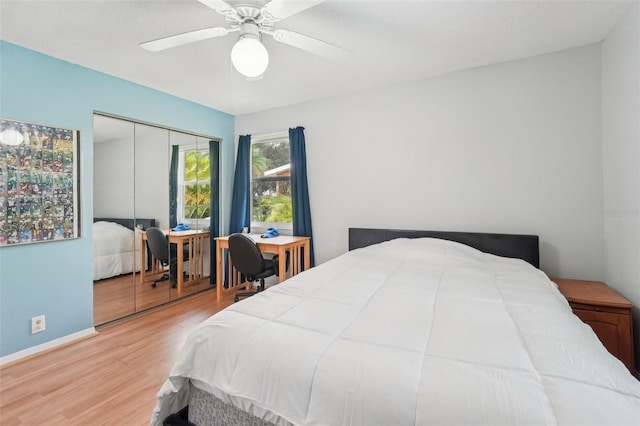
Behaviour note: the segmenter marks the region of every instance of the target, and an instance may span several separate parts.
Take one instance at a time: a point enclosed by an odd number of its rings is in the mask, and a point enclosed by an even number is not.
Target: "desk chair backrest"
[[[240,233],[236,233],[229,236],[228,244],[232,263],[234,267],[251,281],[261,277],[259,276],[272,265],[266,265],[265,260],[255,242],[248,236]]]
[[[147,242],[150,250],[154,258],[158,259],[161,263],[165,265],[169,263],[170,259],[169,243],[166,234],[160,228],[154,227],[149,227],[146,231]]]

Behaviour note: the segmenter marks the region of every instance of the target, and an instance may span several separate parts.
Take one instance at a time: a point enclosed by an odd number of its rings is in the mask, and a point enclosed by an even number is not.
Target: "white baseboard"
[[[12,362],[56,347],[85,337],[96,333],[95,327],[93,327],[58,338],[50,341],[4,356],[0,358],[0,366],[10,362]]]

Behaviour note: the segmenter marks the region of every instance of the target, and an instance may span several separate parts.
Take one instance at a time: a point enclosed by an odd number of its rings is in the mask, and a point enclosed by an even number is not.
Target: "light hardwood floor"
[[[151,286],[153,281],[160,278],[162,271],[158,274],[147,274],[145,282],[141,283],[139,279],[139,274],[128,274],[98,281],[94,281],[93,287],[94,301],[94,325],[100,325],[125,316],[184,297],[191,295],[210,288],[208,276],[184,286],[181,291],[172,287],[169,281],[158,282],[156,289]]]
[[[156,400],[156,395],[167,376],[181,346],[189,331],[214,313],[233,303],[233,294],[216,303],[216,291],[207,291],[176,303],[100,328],[95,336],[5,366],[0,369],[0,424],[4,426],[17,425],[81,425],[85,426],[102,425],[148,425]]]

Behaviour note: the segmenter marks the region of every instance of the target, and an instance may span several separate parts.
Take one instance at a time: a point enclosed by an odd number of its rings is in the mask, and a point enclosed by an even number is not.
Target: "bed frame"
[[[535,267],[539,269],[539,237],[535,235],[501,234],[491,233],[461,232],[406,230],[361,228],[349,228],[349,251],[397,238],[415,238],[428,237],[442,239],[461,243],[472,247],[484,252],[500,256],[512,258],[518,258],[526,261]]]
[[[134,230],[134,227],[143,230],[156,226],[156,219],[136,218],[94,218],[93,221],[95,223],[100,221],[117,223],[129,229]],[[146,255],[147,263],[147,270],[151,270],[152,264],[152,258],[150,250],[147,245],[147,251]]]
[[[506,257],[522,259],[539,269],[539,237],[535,235],[528,235],[464,232],[383,229],[359,228],[349,228],[349,251],[398,238],[414,238],[429,237],[458,242],[472,247],[484,252]],[[191,407],[197,419],[208,418],[213,425],[217,420],[222,424],[234,424],[232,423],[225,423],[226,419],[235,419],[237,424],[244,424],[254,426],[262,426],[271,424],[246,414],[191,385],[191,406],[188,406],[180,412],[169,416],[164,422],[165,426],[191,426],[195,424],[188,421],[188,411]],[[202,415],[202,411],[208,412],[208,416]]]
[[[155,219],[125,218],[94,218],[93,221],[94,223],[99,221],[112,222],[117,223],[128,228],[129,229],[134,230],[134,227],[137,227],[138,229],[145,230],[150,227],[156,227]]]

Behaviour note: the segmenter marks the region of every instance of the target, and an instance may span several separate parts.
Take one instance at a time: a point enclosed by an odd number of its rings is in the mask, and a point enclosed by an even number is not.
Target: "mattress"
[[[158,426],[166,416],[188,405],[190,385],[252,416],[277,425],[336,425],[549,424],[640,424],[640,383],[604,348],[589,326],[578,320],[553,282],[542,272],[524,261],[491,255],[454,242],[428,238],[398,239],[355,250],[296,276],[260,294],[233,305],[206,320],[189,335],[168,378],[160,390],[151,423]]]
[[[134,231],[119,224],[112,222],[97,221],[93,225],[93,252],[94,256],[93,271],[93,277],[94,281],[132,272],[140,270],[140,257],[139,253],[140,239],[139,230]]]

